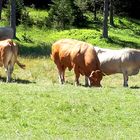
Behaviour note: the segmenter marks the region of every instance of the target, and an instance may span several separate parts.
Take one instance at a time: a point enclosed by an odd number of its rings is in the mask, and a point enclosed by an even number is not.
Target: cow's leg
[[[62,75],[62,71],[58,70],[59,82],[61,84],[63,84],[64,83]]]
[[[8,72],[9,78],[11,81],[11,77],[14,69],[14,65],[16,61],[16,57],[14,56],[12,56],[8,66]]]
[[[0,57],[3,57],[1,59],[3,63],[4,68],[7,76],[6,75],[7,79],[6,77],[6,82],[10,82],[11,80],[11,72],[9,72],[13,70],[10,68],[10,66],[14,59],[14,57],[12,57],[12,53],[10,52],[5,53],[4,51],[4,54]]]
[[[15,61],[11,61],[9,65],[8,64],[8,68],[10,75],[10,80],[14,69],[14,67]]]
[[[64,82],[64,72],[61,66],[59,65],[57,65],[58,70],[59,82],[61,84],[65,83]]]
[[[79,84],[79,80],[80,74],[78,68],[79,67],[74,67],[75,77],[75,86],[78,86]]]
[[[88,82],[90,82],[88,77],[86,75],[85,78],[85,85],[86,87],[90,86],[90,83]]]
[[[65,82],[65,72],[66,68],[63,68],[62,71],[62,78],[64,84]]]
[[[11,82],[11,76],[13,72],[13,66],[12,65],[8,65],[8,73],[7,82]]]
[[[7,76],[5,77],[7,77],[6,80],[7,83],[10,82],[11,78],[11,75],[8,65],[4,65],[4,68]]]
[[[123,72],[124,83],[123,84],[124,87],[128,87],[128,75],[126,70],[125,72]]]

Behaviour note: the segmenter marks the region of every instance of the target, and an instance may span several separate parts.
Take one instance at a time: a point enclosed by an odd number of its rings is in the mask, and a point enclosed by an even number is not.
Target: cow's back
[[[113,50],[107,49],[96,47],[95,48],[98,55],[99,61],[100,59],[101,68],[104,73],[108,75],[112,74],[119,73],[127,72],[129,76],[130,75],[137,74],[139,70],[140,66],[140,50],[133,49],[127,48],[128,49]]]
[[[132,49],[124,49],[124,52],[123,50],[121,61],[123,62],[124,61],[125,62],[126,61],[138,63],[140,64],[140,50]]]
[[[85,73],[89,75],[89,74],[92,70],[93,69],[101,69],[99,68],[100,66],[99,61],[95,51],[91,44],[90,44],[80,41],[72,39],[63,39],[56,42],[52,45],[52,56],[51,56],[55,63],[58,64],[58,63],[65,67],[67,67],[71,70],[74,65],[77,65],[83,72],[81,74]]]

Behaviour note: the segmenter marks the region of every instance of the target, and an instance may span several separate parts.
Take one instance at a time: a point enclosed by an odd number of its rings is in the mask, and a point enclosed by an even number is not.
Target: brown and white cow
[[[10,39],[5,39],[7,40],[0,41],[0,67],[4,66],[6,74],[7,74],[7,80],[5,81],[10,82],[11,78],[11,74],[12,74],[14,68],[14,64],[17,63],[19,67],[23,68],[24,70],[25,66],[25,65],[20,63],[17,59],[17,55],[18,51],[17,45]]]
[[[98,47],[94,47],[98,55],[99,61],[100,59],[101,70],[107,75],[118,73],[123,73],[123,80],[124,78],[123,86],[126,87],[128,86],[128,76],[134,75],[138,74],[138,73],[140,69],[140,50],[127,48],[125,49],[116,50],[106,49]]]
[[[64,78],[66,68],[70,69],[68,70],[72,70],[72,68],[74,68],[75,76],[75,81],[76,85],[79,85],[79,80],[80,74],[88,77],[90,82],[90,86],[101,86],[100,82],[102,79],[102,73],[100,69],[100,63],[97,56],[96,52],[91,44],[90,44],[80,41],[72,39],[63,39],[56,42],[52,45],[52,52],[51,57],[57,66],[58,71],[59,75],[59,79],[61,84],[63,84],[65,81],[65,76]]]

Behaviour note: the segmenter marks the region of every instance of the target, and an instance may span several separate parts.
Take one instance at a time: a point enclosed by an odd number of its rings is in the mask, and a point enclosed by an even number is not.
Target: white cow
[[[123,85],[124,87],[128,87],[128,76],[134,75],[138,74],[138,73],[140,69],[140,50],[127,48],[126,49],[114,50],[109,49],[105,49],[98,47],[94,47],[98,55],[99,61],[100,59],[101,69],[105,75],[109,75],[117,73],[123,73],[123,76],[124,80]],[[85,84],[87,84],[87,80],[86,78]]]

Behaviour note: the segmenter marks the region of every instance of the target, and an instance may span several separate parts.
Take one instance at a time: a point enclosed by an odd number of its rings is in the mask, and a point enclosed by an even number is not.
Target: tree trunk
[[[114,26],[113,11],[113,0],[110,0],[110,25]]]
[[[96,1],[96,0],[94,2],[94,21],[98,20],[97,19],[97,14],[96,11],[97,13]]]
[[[15,0],[11,0],[11,7],[10,20],[10,25],[12,29],[13,27],[14,34],[13,38],[16,38],[16,1]]]
[[[104,0],[104,6],[103,19],[103,36],[102,34],[103,38],[108,38],[108,24],[107,26],[108,20],[108,0]]]
[[[2,8],[2,0],[0,0],[0,20],[1,20]]]

